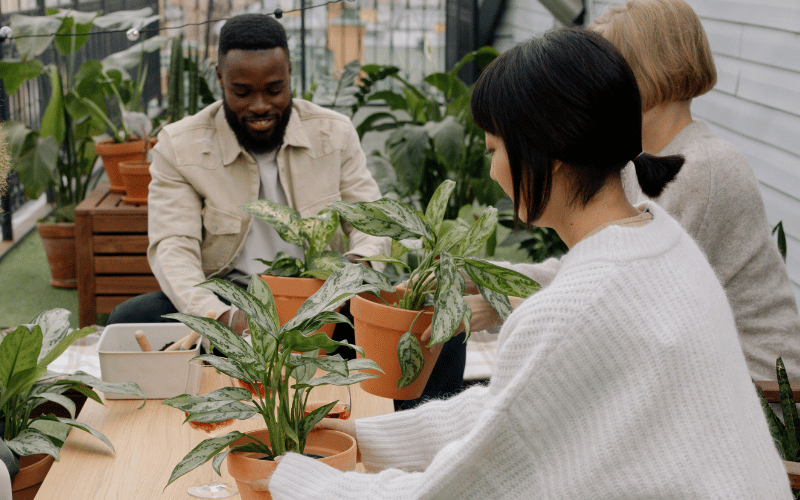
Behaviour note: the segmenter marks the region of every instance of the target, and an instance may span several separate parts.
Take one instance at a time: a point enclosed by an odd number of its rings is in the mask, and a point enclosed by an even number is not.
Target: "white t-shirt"
[[[246,274],[262,274],[267,266],[256,259],[273,260],[277,253],[281,251],[298,258],[303,258],[303,250],[299,247],[283,240],[273,228],[257,218],[253,218],[250,228],[245,240],[242,251],[234,268]],[[278,149],[261,154],[252,154],[258,165],[260,173],[260,181],[259,198],[288,206],[288,201],[281,184],[276,159]]]

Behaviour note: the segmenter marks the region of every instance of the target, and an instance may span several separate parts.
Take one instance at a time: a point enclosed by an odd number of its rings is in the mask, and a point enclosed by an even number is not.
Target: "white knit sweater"
[[[775,450],[737,339],[734,321],[723,291],[694,241],[658,205],[646,203],[655,216],[649,224],[636,228],[611,226],[578,243],[568,254],[551,285],[524,302],[506,321],[499,336],[496,368],[489,387],[474,387],[448,400],[430,402],[415,409],[357,421],[357,438],[365,466],[375,474],[343,473],[299,454],[286,455],[271,478],[270,487],[274,499],[525,499],[536,498],[571,499],[791,499],[786,472]]]

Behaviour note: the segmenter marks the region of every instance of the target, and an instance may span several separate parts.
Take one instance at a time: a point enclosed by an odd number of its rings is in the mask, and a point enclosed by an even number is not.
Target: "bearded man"
[[[357,133],[348,117],[291,96],[291,64],[285,31],[278,21],[260,13],[234,17],[223,25],[219,42],[217,74],[224,98],[192,116],[169,125],[160,132],[150,169],[152,177],[148,199],[149,233],[148,261],[163,291],[137,296],[116,307],[107,323],[159,322],[162,315],[178,311],[201,316],[213,309],[217,318],[240,332],[247,326],[243,312],[235,311],[212,292],[194,285],[212,277],[247,276],[264,271],[264,265],[254,259],[272,260],[279,251],[302,258],[302,249],[283,241],[272,228],[238,208],[251,200],[266,199],[295,208],[303,218],[315,215],[331,201],[374,201],[382,195],[369,172]],[[348,239],[350,260],[387,251],[384,240],[363,234],[344,224]]]

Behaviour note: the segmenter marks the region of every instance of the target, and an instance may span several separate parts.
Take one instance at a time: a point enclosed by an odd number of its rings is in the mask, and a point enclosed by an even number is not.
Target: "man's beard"
[[[271,133],[265,137],[256,137],[252,135],[246,126],[228,106],[224,96],[223,97],[223,106],[225,113],[226,120],[233,131],[240,145],[246,150],[255,154],[262,154],[276,149],[282,145],[286,129],[291,115],[292,107],[292,100],[290,99],[286,108],[281,111],[281,115]],[[268,114],[248,117],[250,119],[262,118]]]

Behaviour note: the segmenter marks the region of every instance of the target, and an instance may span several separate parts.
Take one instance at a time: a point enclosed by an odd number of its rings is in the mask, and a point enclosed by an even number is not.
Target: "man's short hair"
[[[226,21],[221,30],[218,48],[219,57],[224,56],[228,51],[236,49],[251,50],[282,48],[289,54],[288,44],[285,30],[281,23],[269,15],[261,14],[243,14],[232,18]]]
[[[659,103],[688,100],[700,96],[713,88],[718,80],[710,46],[701,22],[690,6],[683,0],[630,0],[621,5],[609,6],[605,12],[588,26],[598,32],[618,48],[634,71],[640,91],[643,111],[647,111]]]

